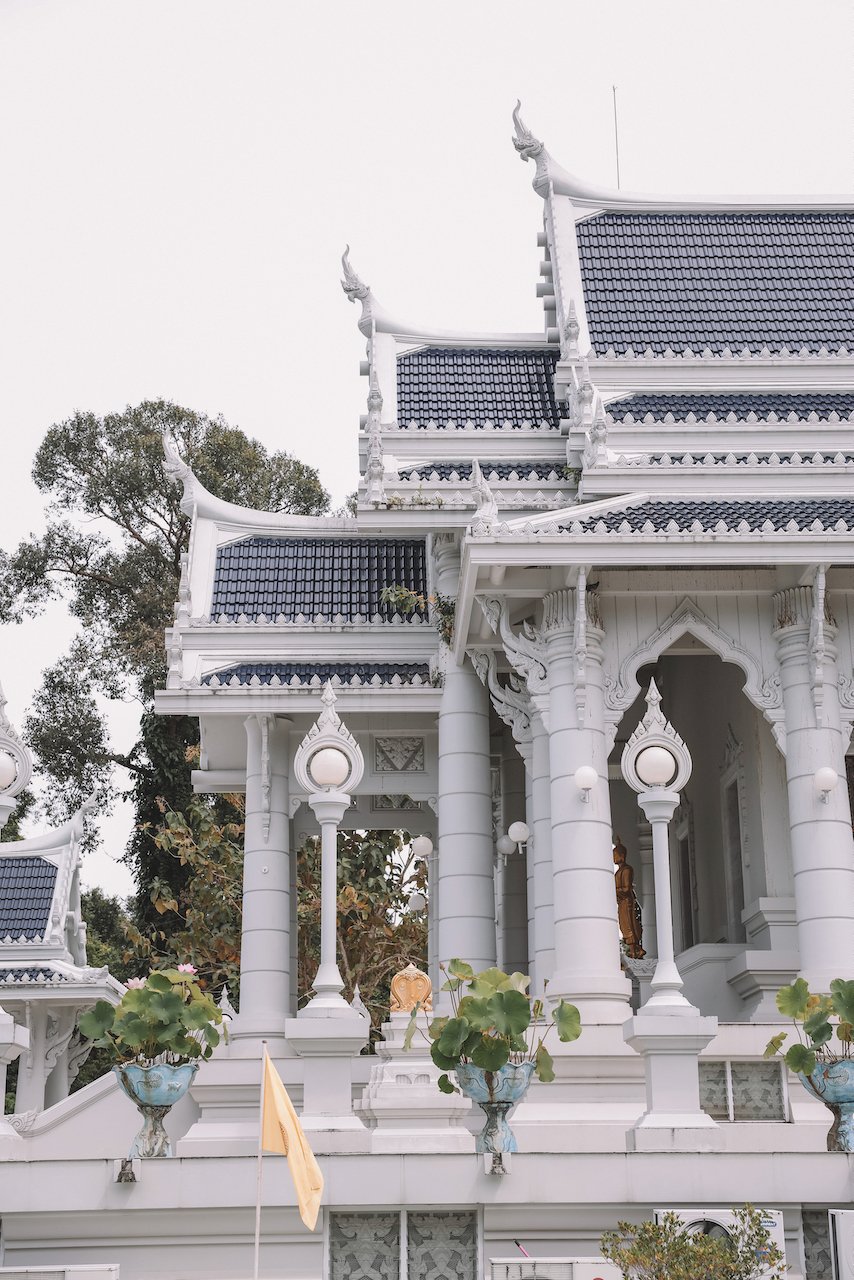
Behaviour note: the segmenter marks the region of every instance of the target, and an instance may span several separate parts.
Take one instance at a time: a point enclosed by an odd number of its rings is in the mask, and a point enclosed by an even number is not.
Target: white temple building
[[[557,165],[515,113],[515,144],[541,198],[543,333],[436,333],[390,317],[344,255],[344,294],[359,306],[368,410],[358,432],[360,478],[355,518],[297,517],[245,509],[214,498],[173,454],[166,456],[193,520],[158,713],[197,716],[202,730],[197,791],[246,792],[245,880],[240,1009],[231,1036],[168,1119],[177,1158],[143,1161],[132,1184],[115,1180],[139,1117],[108,1076],[65,1099],[57,1088],[27,1126],[0,1134],[2,1266],[120,1265],[121,1280],[238,1280],[251,1274],[261,1039],[268,1041],[327,1179],[321,1227],[311,1236],[301,1225],[283,1160],[266,1162],[262,1275],[297,1280],[525,1280],[517,1239],[534,1258],[596,1259],[602,1231],[671,1207],[714,1222],[745,1200],[778,1212],[793,1280],[854,1277],[854,1244],[830,1253],[828,1211],[852,1208],[853,1156],[825,1150],[829,1115],[763,1048],[780,1022],[773,995],[800,973],[817,991],[854,974],[854,370],[854,198],[659,198],[592,188]],[[531,973],[534,990],[577,1004],[585,1027],[578,1042],[556,1046],[557,1081],[534,1085],[511,1119],[520,1149],[498,1175],[473,1150],[480,1114],[435,1089],[436,1068],[401,1048],[401,1014],[391,1015],[381,1056],[362,1055],[368,1024],[349,1006],[296,1011],[295,850],[319,828],[294,761],[330,684],[338,717],[360,746],[365,767],[343,827],[400,828],[431,837],[428,968],[438,1004],[439,963],[454,958]],[[652,826],[620,763],[644,715],[670,722],[692,763],[669,822],[669,894],[655,881]],[[614,846],[627,852],[643,931],[632,936],[615,891]],[[546,1280],[613,1280],[602,1262],[535,1272]],[[653,979],[661,944],[673,946],[680,982]],[[0,985],[0,1003],[18,1019],[18,985]],[[524,822],[529,837],[511,854],[505,833]]]

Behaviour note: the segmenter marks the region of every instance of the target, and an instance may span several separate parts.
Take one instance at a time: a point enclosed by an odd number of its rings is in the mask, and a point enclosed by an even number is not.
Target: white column
[[[629,1014],[630,984],[621,971],[614,879],[603,689],[601,631],[588,619],[584,644],[585,655],[580,659],[574,629],[573,592],[565,589],[545,596],[544,626],[549,684],[549,725],[554,913],[555,973],[549,988],[550,998],[565,997],[578,1006],[586,1023],[623,1023]],[[585,802],[574,782],[574,772],[581,766],[593,766],[599,779]],[[581,662],[579,690],[582,696],[581,726],[576,695],[577,662]]]
[[[529,825],[533,834],[533,874],[534,966],[537,994],[542,994],[544,981],[551,982],[554,969],[554,925],[551,811],[551,783],[549,737],[540,716],[532,717],[532,785],[531,789],[533,820]]]
[[[657,962],[650,986],[651,995],[643,1007],[643,1014],[662,1013],[693,1015],[697,1012],[682,994],[683,982],[675,962],[668,834],[668,825],[681,798],[678,793],[658,788],[638,794],[638,802],[652,828],[653,865],[656,915],[656,946]]]
[[[455,957],[466,961],[478,970],[496,965],[496,955],[488,693],[467,661],[461,668],[449,661],[440,706],[438,725],[438,913],[437,936],[438,960],[445,963]]]
[[[247,762],[239,1016],[231,1036],[239,1040],[283,1037],[290,1006],[290,893],[288,749],[288,721],[269,715],[254,715],[246,718]]]
[[[527,921],[527,873],[526,856],[524,850],[508,857],[504,868],[503,885],[504,894],[503,909],[503,967],[508,972],[528,972]],[[515,821],[526,821],[525,788],[525,767],[509,732],[505,730],[502,742],[502,776],[504,799],[504,822],[506,831]]]
[[[834,624],[823,621],[823,660],[814,660],[819,670],[811,673],[811,620],[813,588],[803,587],[782,591],[774,598],[777,609],[776,643],[781,675],[786,731],[786,764],[794,890],[801,972],[815,991],[826,992],[832,979],[845,976],[850,972],[854,931],[854,847],[845,766],[846,741],[840,725]],[[840,781],[823,802],[812,781],[817,770],[824,767],[835,769]]]
[[[20,1056],[16,1093],[15,1112],[20,1113],[32,1110],[40,1112],[44,1109],[45,1101],[47,1038],[48,1009],[34,1000],[28,1006],[28,1017],[29,1045],[26,1052]]]

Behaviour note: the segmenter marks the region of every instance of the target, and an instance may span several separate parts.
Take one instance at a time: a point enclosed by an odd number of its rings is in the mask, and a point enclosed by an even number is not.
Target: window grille
[[[788,1100],[783,1063],[778,1061],[701,1061],[699,1065],[701,1106],[714,1120],[725,1122],[784,1122],[788,1120]]]
[[[387,1213],[332,1213],[330,1217],[329,1240],[329,1280],[477,1280],[478,1233],[476,1213],[468,1211],[402,1211]]]

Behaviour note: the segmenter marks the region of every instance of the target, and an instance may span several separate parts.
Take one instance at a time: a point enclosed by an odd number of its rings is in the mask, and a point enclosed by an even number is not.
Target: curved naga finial
[[[163,440],[164,459],[163,466],[166,473],[183,484],[183,495],[180,508],[188,515],[192,515],[197,489],[201,487],[189,465],[180,457],[168,436],[164,433]]]
[[[343,277],[341,281],[341,286],[350,302],[365,301],[370,295],[370,287],[364,283],[352,267],[349,258],[350,247],[348,243],[340,261],[342,262]]]
[[[472,465],[470,484],[476,508],[474,523],[477,527],[476,532],[489,532],[498,518],[498,509],[496,500],[489,486],[483,476],[478,460],[473,458]]]
[[[523,161],[534,160],[536,165],[536,173],[532,184],[539,194],[544,194],[543,188],[548,186],[550,157],[542,141],[535,137],[531,131],[525,124],[520,115],[521,100],[517,100],[512,116],[516,136],[512,140],[514,147]]]

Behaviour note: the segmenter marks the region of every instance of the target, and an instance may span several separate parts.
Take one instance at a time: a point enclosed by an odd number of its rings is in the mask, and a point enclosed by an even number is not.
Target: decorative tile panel
[[[404,794],[383,794],[372,796],[371,803],[372,812],[380,812],[401,810],[408,811],[418,811],[423,807],[421,803]]]
[[[429,1213],[409,1213],[407,1220],[407,1280],[477,1280],[477,1231],[475,1214],[467,1212],[433,1212]]]
[[[726,1062],[709,1062],[701,1060],[699,1064],[700,1094],[701,1108],[716,1121],[727,1121],[729,1117],[727,1091]]]
[[[374,768],[376,772],[423,772],[425,767],[425,754],[424,739],[420,737],[408,737],[391,736],[374,738]]]
[[[829,1232],[828,1211],[824,1209],[803,1209],[802,1216],[805,1262],[805,1280],[830,1280],[832,1269]]]
[[[363,1214],[332,1213],[330,1220],[330,1263],[329,1280],[400,1280],[400,1216],[398,1212]]]
[[[732,1061],[731,1067],[734,1121],[738,1122],[749,1121],[785,1121],[786,1117],[780,1062],[740,1062]]]

